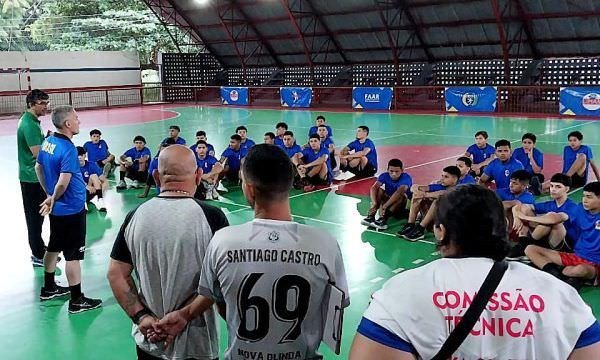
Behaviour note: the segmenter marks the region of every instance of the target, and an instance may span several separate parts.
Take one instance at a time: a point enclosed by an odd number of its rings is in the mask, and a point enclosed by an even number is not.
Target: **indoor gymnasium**
[[[3,246],[0,345],[0,359],[568,359],[600,359],[600,289],[600,166],[600,2],[565,0],[354,0],[341,2],[306,0],[83,0],[0,0],[0,130]]]

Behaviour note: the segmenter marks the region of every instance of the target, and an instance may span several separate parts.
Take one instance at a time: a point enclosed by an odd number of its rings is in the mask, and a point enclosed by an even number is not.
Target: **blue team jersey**
[[[378,168],[377,158],[377,154],[376,149],[374,143],[370,139],[366,139],[364,143],[359,143],[361,142],[357,139],[347,145],[348,148],[357,152],[364,150],[366,148],[370,148],[371,150],[367,155],[368,162],[376,169]]]
[[[514,150],[511,157],[521,162],[525,170],[531,174],[534,174],[532,166],[528,155],[527,155],[522,147],[521,147]],[[539,150],[537,148],[533,148],[533,157],[538,166],[540,166],[543,170],[543,153]]]
[[[510,177],[512,173],[518,170],[522,170],[523,166],[521,162],[511,157],[507,162],[503,163],[498,159],[495,159],[491,162],[485,167],[484,174],[488,175],[491,179],[495,180],[496,186],[497,189],[508,188],[510,183]]]
[[[212,171],[213,167],[218,161],[215,157],[208,155],[206,155],[204,159],[197,158],[197,166],[202,169],[204,174],[208,174]]]
[[[534,196],[529,191],[525,191],[518,195],[512,194],[509,188],[497,189],[495,193],[499,196],[502,201],[510,201],[517,200],[524,204],[534,204],[535,200]]]
[[[589,162],[593,158],[592,149],[585,145],[581,145],[579,149],[575,151],[569,146],[565,146],[563,152],[563,173],[567,173],[575,161],[577,154],[585,154],[587,158],[586,161],[586,167],[584,175],[584,179],[587,181]]]
[[[97,176],[101,176],[102,175],[102,171],[99,167],[95,162],[87,161],[86,160],[84,166],[80,166],[80,171],[83,178],[85,184],[89,184],[89,179],[91,175],[96,174]]]
[[[577,207],[576,215],[572,221],[577,230],[578,236],[576,239],[574,246],[574,253],[578,256],[595,264],[600,265],[600,213],[593,214],[583,208],[583,205],[579,204]]]
[[[215,155],[215,151],[213,145],[209,144],[207,144],[207,155],[213,156]],[[198,144],[193,144],[195,145],[190,146],[190,148],[194,153],[196,157],[197,158],[198,158],[197,151],[196,153],[197,145]]]
[[[181,145],[185,145],[186,144],[186,140],[183,138],[182,137],[178,137],[176,141],[175,140],[175,144]],[[162,140],[161,145],[167,144],[166,143],[169,138],[166,138]]]
[[[129,157],[131,158],[133,162],[132,169],[136,171],[139,171],[139,161],[135,161],[145,156],[148,156],[148,158],[151,158],[151,154],[150,150],[146,147],[145,147],[140,151],[139,151],[134,147],[125,152],[124,155],[125,157]]]
[[[428,184],[428,188],[427,192],[434,192],[446,190],[449,188],[441,184],[430,184],[429,186]]]
[[[578,212],[576,203],[570,199],[567,199],[560,207],[557,205],[555,200],[548,201],[534,204],[534,210],[536,215],[540,215],[545,214],[549,212],[561,212],[566,214],[570,217],[563,224],[567,232],[567,236],[574,240],[577,239],[578,232],[573,220],[577,217]]]
[[[476,183],[476,181],[474,177],[469,174],[466,174],[464,178],[460,179],[459,180],[457,184],[457,185],[472,184]]]
[[[148,168],[148,176],[153,176],[153,174],[154,170],[158,171],[158,155],[152,159]],[[158,192],[160,195],[160,189],[159,185],[156,185],[157,194]]]
[[[473,160],[473,164],[478,164],[490,158],[495,152],[495,148],[489,144],[486,144],[486,147],[482,148],[478,148],[477,144],[472,144],[474,145],[469,146],[466,151],[472,156]]]
[[[246,152],[252,147],[255,145],[255,142],[252,140],[248,138],[246,138],[246,141],[240,143],[240,147],[245,149],[246,151]]]
[[[386,195],[391,196],[403,185],[407,186],[407,193],[408,193],[412,184],[412,179],[410,175],[406,173],[402,173],[397,180],[393,180],[388,172],[380,174],[377,180],[379,182],[384,186],[384,190]]]
[[[313,126],[309,129],[308,136],[309,137],[313,134],[317,134],[318,130],[318,126]],[[333,132],[331,127],[329,125],[325,125],[325,126],[327,129],[328,133],[327,137],[331,137],[333,136]]]
[[[284,144],[283,139],[276,136],[274,140],[274,145],[282,147],[284,147]]]
[[[55,133],[46,139],[41,146],[37,161],[41,165],[43,170],[46,188],[50,195],[54,195],[54,189],[61,173],[69,173],[72,175],[69,183],[64,193],[59,199],[55,201],[52,211],[52,215],[63,216],[77,214],[83,210],[86,199],[86,187],[81,172],[76,148],[69,138],[59,133]]]
[[[302,152],[302,147],[296,144],[295,144],[290,148],[288,148],[284,146],[285,145],[280,146],[288,155],[290,158],[294,156],[297,152],[298,153]]]
[[[109,154],[108,150],[108,146],[104,140],[100,140],[96,145],[91,141],[87,141],[83,146],[87,153],[88,160],[95,163],[99,161],[103,160],[107,158]]]
[[[239,151],[234,151],[229,147],[222,153],[222,157],[226,157],[228,161],[224,164],[232,170],[239,170],[241,166],[241,161],[247,154],[248,150],[244,148],[240,147]]]
[[[333,145],[335,146],[333,141],[330,136],[324,139],[326,140],[322,140],[321,143],[321,147],[325,149],[329,150],[329,145]]]
[[[302,159],[305,164],[310,163],[324,156],[328,157],[325,162],[328,170],[328,178],[330,181],[333,177],[331,166],[331,162],[327,161],[329,158],[329,151],[321,147],[318,152],[316,152],[309,147],[301,151],[302,155]]]

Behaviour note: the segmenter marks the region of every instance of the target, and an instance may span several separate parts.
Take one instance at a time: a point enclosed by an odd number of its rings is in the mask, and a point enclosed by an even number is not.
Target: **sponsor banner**
[[[455,112],[493,112],[496,110],[497,100],[497,88],[489,86],[487,87],[449,87],[445,88],[445,97],[446,111]]]
[[[393,87],[353,87],[352,98],[353,96],[352,105],[353,109],[363,109],[390,110],[393,97]]]
[[[312,88],[308,87],[280,87],[280,92],[281,106],[286,107],[296,107],[305,108],[310,107],[312,99]]]
[[[248,87],[221,87],[221,96],[222,104],[227,105],[242,105],[246,106],[249,105],[249,94]]]
[[[560,98],[559,113],[565,115],[600,116],[600,87],[564,87],[560,89]]]

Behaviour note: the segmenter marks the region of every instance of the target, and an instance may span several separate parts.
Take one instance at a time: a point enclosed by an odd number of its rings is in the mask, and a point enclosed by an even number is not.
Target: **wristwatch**
[[[147,309],[145,308],[139,311],[131,317],[132,320],[134,324],[139,325],[139,323],[143,316],[149,315],[153,314]]]

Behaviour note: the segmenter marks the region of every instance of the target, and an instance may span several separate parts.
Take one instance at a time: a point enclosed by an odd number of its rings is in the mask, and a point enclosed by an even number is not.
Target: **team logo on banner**
[[[367,93],[366,95],[365,93],[365,98],[364,98],[366,103],[378,103],[380,102],[380,98],[379,94],[376,93],[372,94]]]
[[[237,91],[236,90],[232,90],[230,93],[230,99],[235,102],[236,101],[239,99],[239,95]]]
[[[297,103],[300,98],[300,97],[297,91],[292,91],[292,95],[293,103]]]
[[[591,111],[595,111],[599,109],[600,109],[600,95],[596,93],[588,93],[583,97],[582,102],[582,106],[586,109]]]
[[[478,97],[476,94],[472,93],[464,93],[462,97],[462,102],[465,106],[470,107],[476,106],[478,101]]]

